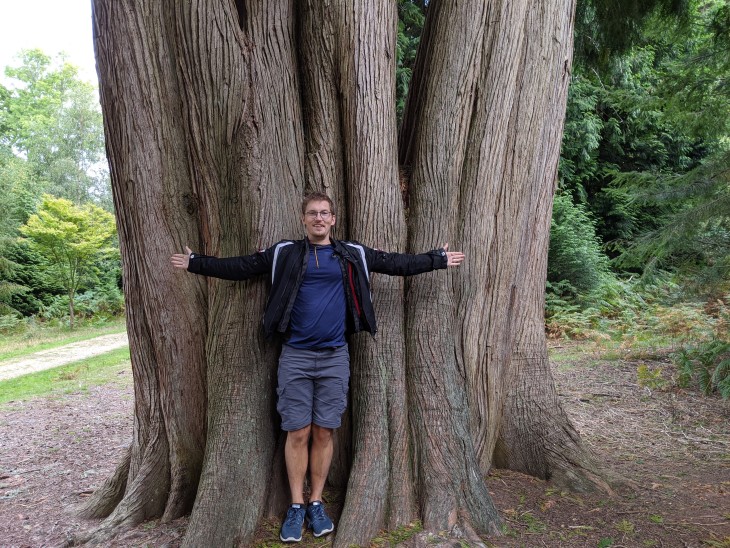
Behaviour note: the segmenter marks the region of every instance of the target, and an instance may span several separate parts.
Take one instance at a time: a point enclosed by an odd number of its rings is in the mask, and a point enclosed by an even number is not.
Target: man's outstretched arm
[[[250,255],[226,258],[219,258],[193,253],[189,247],[185,246],[185,254],[173,254],[170,258],[171,264],[176,268],[184,269],[192,273],[215,277],[230,280],[244,280],[269,272],[269,261],[266,251],[258,252]]]
[[[447,243],[440,248],[419,254],[389,253],[378,250],[367,248],[367,258],[368,268],[372,271],[392,275],[404,276],[415,275],[452,266],[459,266],[465,259],[464,253],[459,251],[449,252]]]

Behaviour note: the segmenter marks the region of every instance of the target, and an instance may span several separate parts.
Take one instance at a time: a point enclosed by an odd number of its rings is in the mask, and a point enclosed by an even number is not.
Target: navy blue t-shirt
[[[332,245],[317,245],[311,244],[309,250],[309,254],[307,268],[293,306],[290,323],[290,337],[286,344],[299,348],[316,349],[328,347],[339,347],[345,344],[345,334],[346,304],[342,272],[339,259],[334,255]]]

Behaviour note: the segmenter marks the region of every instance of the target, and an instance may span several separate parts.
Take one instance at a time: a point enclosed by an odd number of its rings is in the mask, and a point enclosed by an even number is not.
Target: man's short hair
[[[306,215],[306,210],[309,203],[315,201],[327,201],[329,205],[330,210],[334,216],[335,214],[335,209],[334,204],[330,197],[326,194],[322,192],[313,192],[308,194],[303,198],[302,205],[302,215]]]

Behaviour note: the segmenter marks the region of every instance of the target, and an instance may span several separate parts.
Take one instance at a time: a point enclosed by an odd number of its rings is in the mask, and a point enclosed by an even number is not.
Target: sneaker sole
[[[331,527],[331,528],[324,530],[318,533],[315,533],[313,530],[313,536],[318,537],[320,537],[332,532],[334,529],[334,527]]]
[[[284,538],[284,537],[280,535],[280,540],[283,542],[300,542],[302,539],[302,537],[301,534],[298,538],[294,537],[290,537]]]

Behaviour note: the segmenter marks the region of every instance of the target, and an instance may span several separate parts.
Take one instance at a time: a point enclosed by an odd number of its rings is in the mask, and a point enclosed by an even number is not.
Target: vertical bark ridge
[[[377,341],[364,335],[355,339],[352,351],[352,379],[353,459],[345,504],[338,526],[335,546],[365,545],[381,528],[409,523],[414,517],[413,485],[408,456],[407,419],[403,388],[405,384],[403,318],[403,283],[401,279],[373,275],[371,281],[379,332]],[[396,151],[395,86],[395,47],[397,19],[396,4],[387,1],[359,2],[341,7],[341,23],[343,31],[338,62],[342,98],[341,107],[350,234],[352,238],[371,246],[396,251],[405,249],[405,222],[400,190]]]
[[[116,210],[128,213],[118,217],[135,389],[134,436],[124,497],[97,532],[96,540],[111,534],[116,528],[161,515],[168,504],[177,516],[193,500],[203,452],[205,412],[204,361],[205,315],[200,305],[205,293],[199,281],[174,278],[168,268],[159,268],[160,259],[194,238],[197,224],[187,211],[191,203],[183,197],[192,195],[192,179],[185,153],[184,129],[180,123],[179,90],[164,5],[120,2],[112,5],[97,0],[94,4],[95,45],[101,82],[100,91]],[[168,335],[177,331],[189,333],[183,341]],[[106,500],[96,500],[101,507],[119,493],[109,491]],[[193,295],[188,301],[176,298],[180,293]]]
[[[306,148],[305,164],[306,192],[323,191],[333,200],[337,214],[336,234],[342,239],[348,234],[347,211],[346,204],[340,107],[340,78],[339,74],[340,32],[338,26],[342,8],[342,1],[323,2],[311,0],[304,0],[298,3],[300,26],[300,63],[302,78],[303,123]]]
[[[175,3],[172,10],[172,33],[179,76],[183,112],[182,121],[185,125],[187,155],[191,171],[195,177],[195,189],[204,204],[205,223],[211,234],[220,234],[240,227],[236,226],[221,227],[215,213],[225,209],[237,192],[235,184],[231,184],[235,154],[233,138],[240,126],[245,103],[235,96],[245,89],[245,74],[241,52],[243,40],[237,26],[236,14],[231,10],[226,11],[220,4],[201,2],[194,5]],[[175,472],[185,464],[172,461],[172,494],[179,492],[197,491],[202,462],[198,464],[195,477],[189,477]],[[171,496],[162,520],[173,519],[190,511],[196,498]],[[166,424],[175,424],[175,419],[179,414],[178,407],[185,407],[185,400],[178,400],[165,416]],[[227,188],[223,195],[227,200],[221,204],[210,188]],[[179,444],[185,433],[175,428],[171,437],[171,444]],[[221,250],[222,246],[214,238],[204,243],[206,248]],[[208,382],[209,401],[217,395],[210,391]],[[216,293],[211,291],[209,298],[214,300]],[[209,377],[214,371],[208,370]]]
[[[221,256],[247,254],[279,239],[297,234],[298,200],[303,187],[301,114],[293,44],[293,3],[250,2],[246,7],[246,18],[240,33],[230,12],[216,22],[216,28],[228,25],[221,33],[222,42],[212,49],[217,59],[232,34],[239,33],[241,68],[241,80],[236,79],[227,64],[220,64],[211,90],[221,89],[221,96],[207,102],[209,106],[229,109],[210,113],[211,124],[217,118],[234,122],[233,130],[224,125],[210,144],[214,150],[225,150],[228,156],[211,160],[220,171],[217,178],[209,181],[205,190],[213,207],[210,223],[214,237],[209,244],[213,254]],[[266,297],[266,279],[234,283],[210,279],[208,358],[209,362],[208,389],[210,402],[208,428],[209,437],[201,483],[185,541],[186,546],[247,544],[267,506],[277,423],[274,413],[273,390],[277,349],[261,335],[260,320]],[[193,70],[206,70],[206,57],[196,59]],[[204,81],[206,75],[193,75],[193,81]],[[229,112],[241,112],[241,122]],[[209,7],[203,11],[209,15],[215,11]]]
[[[472,523],[481,532],[497,532],[499,520],[476,461],[471,437],[465,380],[456,358],[455,303],[451,276],[445,272],[419,276],[409,281],[407,295],[407,354],[411,426],[415,442],[418,495],[424,527],[437,530],[450,529],[461,519]],[[461,3],[431,2],[413,77],[400,142],[400,159],[411,170],[409,248],[413,253],[449,241],[454,249],[458,249],[457,226],[459,203],[459,180],[465,155],[475,89],[480,72],[482,47],[485,38],[487,9],[484,2]]]
[[[468,258],[458,278],[457,295],[458,309],[463,312],[458,318],[457,356],[461,359],[469,390],[471,429],[481,469],[485,474],[489,467],[503,400],[504,384],[508,378],[509,354],[511,347],[511,330],[505,327],[509,322],[517,257],[514,251],[514,240],[520,232],[519,225],[526,221],[518,198],[510,199],[512,183],[508,172],[514,147],[510,140],[509,125],[523,40],[522,30],[527,2],[498,2],[489,3],[487,35],[480,53],[481,57],[479,82],[460,185],[461,217],[459,221],[458,237]]]

